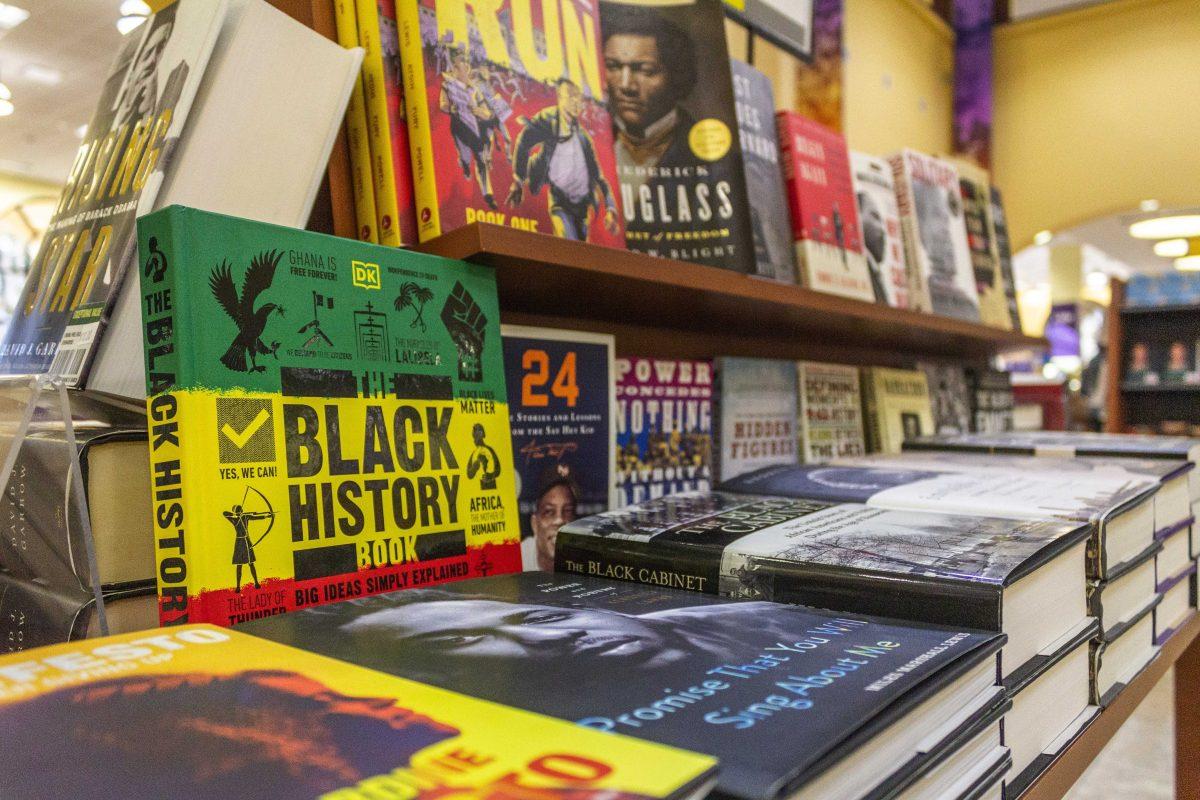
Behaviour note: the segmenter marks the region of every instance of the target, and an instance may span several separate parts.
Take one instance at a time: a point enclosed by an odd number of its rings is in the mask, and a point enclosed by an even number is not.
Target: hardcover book
[[[459,0],[407,0],[398,4],[399,36],[420,241],[425,241],[466,224],[483,222],[621,248],[624,244],[610,116],[605,105],[598,12],[594,1],[578,0],[548,4],[546,13],[536,14],[532,0],[505,0],[484,4],[466,4]]]
[[[416,244],[418,240],[408,128],[405,118],[395,0],[355,0],[360,43],[365,51],[362,73],[379,243],[392,246]]]
[[[980,433],[1004,432],[1013,430],[1014,398],[1010,373],[987,368],[967,367],[966,372],[971,404],[971,424],[968,432]]]
[[[344,126],[345,134],[350,157],[351,185],[355,209],[356,235],[360,240],[379,244],[379,235],[372,160],[369,137],[364,86],[365,77],[360,70],[349,100]],[[356,0],[334,0],[334,13],[338,44],[345,48],[359,47],[361,43],[356,6]]]
[[[1009,310],[1007,289],[1001,267],[992,210],[990,180],[987,171],[964,159],[955,159],[953,163],[958,173],[963,212],[979,304],[981,322],[1004,330],[1013,330],[1013,318]]]
[[[796,257],[802,284],[811,289],[874,302],[876,296],[863,246],[847,147],[842,135],[794,112],[781,111],[776,114],[787,189]]]
[[[935,429],[928,385],[924,373],[918,370],[903,370],[879,367],[862,368],[861,377],[865,428],[868,448],[871,452],[898,453],[904,441],[926,434]]]
[[[627,737],[606,735],[535,714],[382,673],[240,633],[205,625],[191,625],[149,635],[130,635],[51,648],[20,656],[0,657],[0,729],[5,739],[5,768],[0,775],[0,795],[13,798],[118,797],[225,798],[311,798],[405,796],[546,796],[583,800],[691,797],[711,786],[714,759]]]
[[[743,473],[769,465],[797,463],[797,373],[795,361],[723,357],[716,360],[718,422],[714,429],[713,455],[717,480],[727,480]]]
[[[979,322],[980,318],[979,304],[964,218],[963,204],[957,171],[953,165],[937,158],[906,149],[889,158],[895,180],[898,202],[904,233],[907,263],[920,273],[922,281],[928,288],[933,313]]]
[[[709,489],[712,475],[713,362],[650,358],[618,358],[616,362],[617,380],[617,458],[616,481],[618,507],[677,492]]]
[[[1123,690],[1157,655],[1160,647],[1154,642],[1153,608],[1147,608],[1136,618],[1128,622],[1118,631],[1113,631],[1106,640],[1094,639],[1090,644],[1092,664],[1091,702],[1103,708],[1109,706]]]
[[[501,330],[512,439],[512,459],[496,465],[507,469],[510,463],[515,470],[524,569],[552,569],[556,532],[563,523],[613,507],[616,452],[614,398],[614,339],[610,335],[506,325]]]
[[[864,252],[869,269],[876,301],[898,308],[929,311],[929,308],[919,308],[910,295],[911,276],[905,259],[903,235],[891,168],[885,159],[850,150],[850,160]]]
[[[825,466],[769,467],[719,485],[721,490],[760,495],[773,495],[826,502],[862,503],[876,508],[1024,520],[1058,518],[1091,525],[1094,532],[1088,548],[1088,576],[1103,580],[1110,564],[1113,568],[1142,553],[1153,541],[1153,486],[1131,485],[1104,477],[1014,470],[1001,473],[954,473],[923,464],[905,466],[889,459],[863,458]]]
[[[850,503],[830,503],[767,496],[693,492],[663,498],[573,522],[560,530],[556,566],[559,572],[620,577],[640,583],[656,583],[668,574],[673,583],[711,594],[798,604],[864,614],[880,614],[927,623],[958,625],[1007,633],[1008,639],[1001,656],[1001,675],[1007,682],[1036,667],[1056,641],[1088,625],[1083,560],[1090,528],[1085,522],[1027,521],[891,510]],[[1051,603],[1057,611],[1051,625],[1037,619],[1032,609]]]
[[[798,419],[800,450],[800,459],[803,463],[824,462],[836,457],[862,455],[866,452],[864,434],[858,369],[850,366],[812,362],[797,362],[799,410]]]
[[[651,0],[600,0],[602,50],[628,248],[640,252],[749,273],[756,270],[755,244],[726,34],[722,0],[680,0],[668,3]]]
[[[997,260],[1005,293],[1007,309],[1011,320],[1011,330],[1022,331],[1019,309],[1017,301],[1015,279],[1013,270],[1011,248],[1006,217],[1000,191],[993,185],[989,191],[991,214]]]
[[[322,602],[519,568],[517,508],[494,276],[491,268],[173,206],[139,221],[150,445],[162,624],[207,621],[226,625]]]
[[[740,144],[743,158],[753,235],[756,269],[755,274],[794,284],[797,279],[787,201],[780,160],[780,150],[775,120],[775,100],[771,81],[764,73],[735,58],[731,63]]]
[[[1104,581],[1089,581],[1087,590],[1089,611],[1100,623],[1099,639],[1105,641],[1111,640],[1122,631],[1130,620],[1140,617],[1144,611],[1158,604],[1160,599],[1155,578],[1157,561],[1164,548],[1161,542],[1155,542],[1143,554],[1121,566],[1118,570],[1111,570]]]
[[[181,0],[160,10],[122,41],[122,48],[103,83],[99,102],[81,143],[39,250],[31,265],[18,305],[0,348],[0,372],[7,374],[55,373],[71,384],[79,383],[117,291],[136,252],[135,219],[151,210],[171,161],[226,14],[225,0]]]
[[[925,374],[930,395],[935,431],[939,434],[954,434],[968,432],[971,428],[971,402],[966,373],[962,366],[954,364],[927,362],[919,362],[917,366]]]
[[[243,631],[456,691],[573,721],[584,728],[624,734],[719,757],[718,793],[725,797],[759,800],[800,796],[862,798],[923,762],[954,729],[986,715],[1002,699],[995,684],[996,656],[1004,636],[955,627],[932,627],[766,602],[741,602],[664,588],[554,574],[521,573],[367,598],[255,622]]]

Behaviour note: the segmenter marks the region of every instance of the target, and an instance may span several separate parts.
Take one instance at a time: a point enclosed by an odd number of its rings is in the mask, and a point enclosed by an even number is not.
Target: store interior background
[[[1044,364],[1032,354],[1016,357],[1017,365],[1081,389],[1084,371],[1100,349],[1111,278],[1174,270],[1173,259],[1153,254],[1152,243],[1130,237],[1127,227],[1136,220],[1176,213],[1200,213],[1200,109],[1196,43],[1200,41],[1200,3],[1195,0],[996,0],[1002,22],[994,28],[992,178],[1005,195],[1025,331],[1041,335],[1052,306],[1076,303],[1081,352]],[[119,0],[14,0],[30,16],[7,31],[0,3],[0,81],[10,89],[13,113],[0,118],[0,326],[6,322],[93,107],[100,83],[121,40],[117,20],[139,3]],[[954,31],[946,19],[950,2],[931,5],[919,0],[844,0],[840,95],[843,128],[852,149],[884,155],[905,146],[935,154],[953,151]],[[1171,797],[1170,688],[1168,676],[1071,794],[1073,800],[1107,797]],[[778,101],[802,96],[807,89],[783,53],[758,40],[754,50],[754,64],[772,76]],[[1095,410],[1080,396],[1074,404],[1077,424],[1095,424]],[[746,53],[745,32],[729,26],[732,54]],[[765,0],[784,14],[798,0]]]

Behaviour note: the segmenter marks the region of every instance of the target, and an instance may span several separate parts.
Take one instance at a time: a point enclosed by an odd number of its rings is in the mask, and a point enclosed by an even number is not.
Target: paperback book
[[[992,209],[990,181],[987,171],[964,159],[955,159],[953,163],[958,173],[965,225],[979,303],[981,321],[985,324],[1007,330],[1013,330],[1013,318],[1009,310],[1007,289],[1001,267]]]
[[[742,602],[656,587],[545,573],[523,573],[377,596],[254,622],[242,631],[488,700],[573,721],[581,727],[641,738],[719,757],[718,791],[722,796],[750,800],[782,799],[811,791],[815,797],[862,798],[909,773],[958,728],[988,714],[1003,697],[995,685],[996,653],[1005,637],[957,627],[933,627],[767,602]]]
[[[862,368],[861,377],[865,429],[868,449],[872,452],[898,453],[906,440],[922,436],[935,429],[928,384],[924,373],[918,370],[905,370],[877,367]]]
[[[617,576],[640,583],[658,584],[668,575],[672,585],[683,585],[708,594],[773,601],[1004,632],[1009,636],[1001,657],[1001,676],[1013,680],[1054,654],[1053,643],[1088,626],[1083,565],[1084,551],[1091,529],[1087,523],[1043,520],[1029,521],[893,510],[852,503],[833,503],[759,495],[690,492],[571,522],[560,531],[556,564],[559,572],[598,576]],[[1038,625],[1030,609],[1049,604],[1056,608],[1054,624]]]
[[[466,224],[481,222],[616,247],[625,247],[610,116],[605,103],[598,10],[594,1],[574,0],[553,4],[553,11],[534,16],[531,0],[465,4],[459,0],[407,0],[397,5],[400,49],[420,241],[425,241]]]
[[[501,461],[501,455],[491,450],[489,458],[498,470],[514,465],[524,569],[552,569],[556,531],[564,523],[614,506],[614,467],[616,456],[614,396],[613,336],[553,329],[503,325],[501,329],[512,441],[512,460]]]
[[[876,296],[863,246],[847,147],[842,135],[794,112],[780,111],[777,115],[781,154],[787,186],[797,264],[803,285],[812,289],[873,302]]]
[[[517,507],[494,275],[487,267],[172,206],[139,221],[150,447],[161,620],[164,625],[203,621],[226,625],[339,599],[519,568]]]
[[[917,367],[925,373],[930,396],[935,430],[937,434],[954,434],[968,432],[971,428],[971,402],[965,370],[961,365],[931,362],[920,362]]]
[[[1014,422],[1014,396],[1010,373],[987,368],[975,367],[967,367],[966,372],[971,405],[971,424],[968,432],[977,433],[994,433],[1012,431]]]
[[[906,149],[890,157],[904,232],[907,263],[919,272],[930,296],[933,313],[979,322],[980,318],[979,303],[964,217],[963,204],[957,171],[953,165],[937,158]]]
[[[225,17],[227,5],[223,0],[180,0],[155,13],[122,42],[121,50],[101,85],[100,98],[28,274],[18,305],[0,348],[0,372],[7,374],[55,373],[71,385],[80,382],[111,305],[136,251],[135,218],[151,210],[171,161]]]
[[[680,0],[668,4],[652,0],[600,0],[602,54],[628,248],[640,252],[748,273],[756,272],[756,251],[729,53],[725,35],[724,4],[719,0]]]
[[[823,462],[837,457],[861,455],[866,453],[858,368],[851,366],[800,361],[797,365],[799,409],[798,421],[801,462],[806,463]]]
[[[992,223],[998,264],[1005,293],[1007,307],[1011,322],[1011,330],[1022,331],[1020,315],[1017,300],[1015,280],[1012,263],[1012,256],[1006,216],[1000,191],[993,185],[989,191]]]
[[[712,472],[713,362],[649,358],[618,358],[616,362],[617,382],[617,467],[616,471],[617,507],[683,491],[707,490],[710,486]]]
[[[726,480],[761,467],[779,464],[794,464],[798,462],[796,425],[798,420],[797,381],[796,363],[791,361],[724,357],[716,360],[718,422],[714,429],[713,455],[717,480]]]
[[[228,798],[357,798],[389,796],[548,796],[584,800],[687,799],[710,787],[716,762],[712,758],[627,737],[610,736],[536,714],[372,670],[241,633],[206,625],[190,625],[165,631],[59,646],[20,656],[0,657],[0,729],[5,739],[5,768],[0,774],[0,795],[13,798],[117,797]]]
[[[787,200],[780,161],[780,150],[775,120],[775,103],[772,83],[766,74],[735,58],[731,63],[739,135],[744,165],[756,264],[755,274],[794,284],[797,278]]]
[[[892,172],[887,160],[851,150],[849,154],[864,251],[876,300],[896,308],[930,311],[929,307],[921,308],[916,300],[920,292],[914,293],[909,289],[913,279],[905,259],[903,235]]]

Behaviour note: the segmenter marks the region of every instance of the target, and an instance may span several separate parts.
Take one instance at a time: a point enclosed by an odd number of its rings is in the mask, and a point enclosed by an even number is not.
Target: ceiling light
[[[60,84],[63,78],[62,72],[54,68],[34,63],[31,63],[24,66],[21,71],[21,75],[28,80],[32,82],[44,85],[52,86]]]
[[[1189,214],[1162,217],[1135,222],[1129,226],[1129,234],[1135,238],[1144,239],[1163,239],[1200,236],[1200,214]]]
[[[76,137],[81,139],[85,137],[88,129],[88,124],[82,124],[77,127],[74,131]]]
[[[1155,199],[1147,199],[1140,202],[1139,207],[1142,212],[1151,213],[1158,211],[1160,208],[1160,203]]]
[[[4,83],[0,82],[0,117],[8,116],[14,113],[15,107],[11,100],[12,96],[10,90]]]
[[[14,28],[29,18],[30,12],[17,6],[11,4],[0,2],[0,31],[6,31]]]
[[[1109,279],[1107,274],[1101,271],[1091,271],[1085,277],[1085,282],[1089,288],[1098,290],[1104,288],[1108,285]]]
[[[1187,239],[1179,238],[1174,239],[1168,239],[1156,242],[1153,246],[1153,250],[1155,255],[1166,258],[1176,258],[1188,255],[1189,244]]]
[[[116,21],[116,26],[121,35],[126,35],[137,28],[146,21],[147,17],[135,15],[121,17]]]
[[[1033,240],[1035,245],[1040,246],[1046,245],[1052,240],[1053,236],[1052,232],[1048,230],[1043,230],[1036,233]]]
[[[1175,260],[1174,265],[1176,270],[1183,271],[1200,271],[1200,256],[1186,256]]]
[[[151,12],[151,7],[143,0],[123,0],[119,8],[119,13],[123,16],[137,16],[135,15],[148,16]]]

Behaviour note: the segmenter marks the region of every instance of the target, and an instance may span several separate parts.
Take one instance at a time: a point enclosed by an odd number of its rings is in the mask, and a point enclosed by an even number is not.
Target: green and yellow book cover
[[[5,740],[5,766],[0,772],[0,796],[7,798],[166,798],[390,800],[644,800],[673,797],[702,787],[716,763],[712,758],[580,726],[389,675],[209,624],[188,626],[66,644],[0,657],[0,730]]]
[[[160,622],[165,625],[204,621],[227,625],[328,602],[387,591],[519,569],[518,526],[495,278],[488,267],[173,206],[138,220]]]

